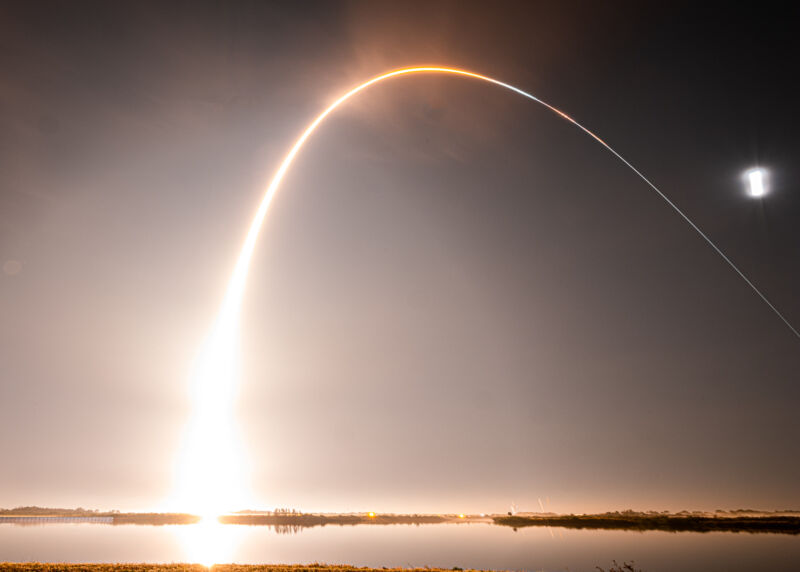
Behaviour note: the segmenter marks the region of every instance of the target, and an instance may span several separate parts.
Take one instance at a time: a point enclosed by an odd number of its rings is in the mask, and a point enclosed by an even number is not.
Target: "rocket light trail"
[[[283,160],[268,186],[251,224],[231,278],[216,324],[195,369],[193,380],[195,409],[183,460],[179,468],[179,496],[195,511],[199,505],[208,515],[232,509],[234,505],[247,500],[242,472],[243,456],[236,454],[232,408],[237,370],[236,347],[239,313],[252,254],[267,211],[288,169],[306,141],[329,115],[347,100],[376,83],[399,76],[423,73],[447,74],[484,81],[512,91],[545,107],[578,128],[599,143],[631,170],[654,191],[703,238],[708,245],[732,268],[790,330],[800,340],[800,334],[766,297],[691,219],[645,176],[601,138],[565,113],[531,94],[511,85],[481,74],[455,68],[437,67],[411,67],[396,70],[377,76],[355,87],[340,97],[315,118],[295,142]]]
[[[565,113],[531,94],[511,85],[487,76],[460,69],[440,67],[412,67],[392,71],[373,78],[354,88],[339,98],[319,115],[306,129],[298,139],[284,159],[269,185],[252,223],[233,274],[223,308],[223,312],[237,310],[241,302],[245,281],[255,243],[268,208],[286,172],[304,143],[326,117],[343,103],[358,93],[376,83],[397,76],[418,73],[438,73],[456,75],[485,81],[505,88],[536,102],[552,111],[584,132],[599,143],[630,169],[653,190],[699,234],[772,310],[800,340],[800,334],[766,297],[697,225],[659,189],[637,169],[601,138]]]

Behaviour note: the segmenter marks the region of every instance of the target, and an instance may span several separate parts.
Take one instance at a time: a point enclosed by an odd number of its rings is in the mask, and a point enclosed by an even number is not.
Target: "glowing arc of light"
[[[396,70],[377,76],[357,86],[340,97],[316,117],[296,141],[284,159],[270,183],[252,222],[230,281],[220,317],[221,321],[235,320],[242,299],[245,282],[256,241],[269,206],[285,174],[304,143],[326,117],[343,103],[355,95],[374,84],[396,76],[419,73],[442,73],[477,79],[503,87],[538,103],[558,115],[578,128],[598,142],[632,171],[653,190],[703,238],[706,242],[745,282],[790,330],[800,340],[800,333],[749,279],[697,225],[653,183],[629,162],[596,134],[565,113],[535,96],[509,84],[481,74],[455,68],[437,67],[411,67]]]
[[[229,502],[231,497],[224,492],[236,488],[238,468],[232,465],[241,465],[233,452],[234,440],[230,432],[234,422],[232,415],[233,390],[237,376],[236,339],[239,315],[246,279],[255,245],[266,214],[283,178],[303,145],[325,118],[350,98],[374,84],[393,77],[418,73],[434,73],[455,75],[484,81],[512,91],[545,107],[581,130],[599,143],[632,171],[665,201],[724,260],[800,340],[800,334],[766,297],[699,227],[657,187],[629,162],[597,135],[563,112],[531,94],[511,85],[481,74],[455,68],[437,67],[410,67],[392,71],[375,77],[355,87],[337,99],[313,120],[295,142],[283,160],[268,186],[251,224],[228,286],[219,315],[195,370],[195,399],[194,430],[186,453],[188,462],[183,463],[184,486],[180,489],[205,505],[209,515],[218,514],[223,502]],[[227,462],[219,462],[225,455],[229,455]],[[211,442],[210,448],[204,440]]]

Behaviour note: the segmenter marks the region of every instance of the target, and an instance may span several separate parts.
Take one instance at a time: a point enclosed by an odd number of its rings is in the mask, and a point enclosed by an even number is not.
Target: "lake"
[[[612,561],[633,561],[646,572],[674,571],[795,571],[800,569],[800,537],[782,534],[637,532],[606,530],[585,530],[533,527],[516,530],[484,523],[336,526],[278,530],[267,526],[224,525],[213,522],[190,525],[152,526],[70,522],[44,524],[35,521],[23,524],[0,523],[0,561],[87,562],[139,562],[162,563],[178,562],[223,563],[344,563],[360,566],[469,568],[544,571],[589,571],[598,566],[608,568]]]

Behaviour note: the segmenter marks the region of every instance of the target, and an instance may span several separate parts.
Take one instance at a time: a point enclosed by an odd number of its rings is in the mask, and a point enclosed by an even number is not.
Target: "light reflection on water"
[[[208,566],[217,563],[231,563],[237,561],[237,549],[241,535],[235,530],[236,526],[220,524],[215,518],[205,518],[196,524],[171,527],[173,532],[179,540],[180,545],[183,551],[183,555],[179,560],[187,562],[198,563]]]
[[[692,533],[597,531],[551,528],[529,528],[517,530],[486,524],[375,525],[345,526],[332,525],[304,529],[295,534],[286,534],[267,526],[223,525],[212,520],[194,525],[174,525],[158,526],[87,524],[50,524],[39,526],[18,526],[0,523],[0,561],[98,562],[299,563],[323,562],[378,567],[424,567],[565,571],[596,570],[595,566],[608,567],[612,561],[633,561],[646,572],[673,571],[750,571],[754,570],[787,571],[800,569],[800,537],[774,534]]]

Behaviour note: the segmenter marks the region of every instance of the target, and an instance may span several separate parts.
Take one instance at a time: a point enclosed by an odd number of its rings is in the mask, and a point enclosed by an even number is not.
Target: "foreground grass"
[[[53,563],[16,563],[0,562],[0,572],[208,572],[209,568],[199,564],[75,564]],[[311,564],[307,565],[260,565],[218,564],[210,567],[216,572],[402,572],[443,572],[447,569],[429,568],[408,569],[404,568],[362,568],[340,565]]]

